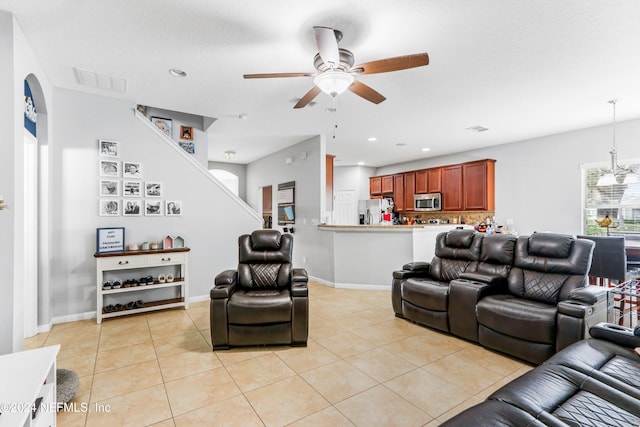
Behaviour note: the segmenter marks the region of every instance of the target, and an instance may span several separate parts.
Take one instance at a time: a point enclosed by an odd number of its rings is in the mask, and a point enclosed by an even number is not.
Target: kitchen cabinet
[[[463,187],[463,208],[466,210],[495,210],[495,160],[483,160],[481,161],[465,163],[462,165]]]
[[[333,186],[334,178],[334,155],[326,155],[326,190],[325,195],[326,211],[333,211],[334,190]]]
[[[459,211],[463,210],[463,185],[462,165],[458,164],[444,167],[441,168],[442,202],[443,211]]]
[[[396,212],[401,212],[406,210],[405,202],[404,181],[404,174],[400,174],[392,176],[393,180],[393,184],[394,192],[393,191],[394,208]]]
[[[377,176],[379,177],[370,177],[369,180],[370,190],[370,194],[371,198],[375,198],[372,196],[378,196],[382,194],[382,177]]]
[[[431,169],[427,169],[427,189],[426,193],[435,193],[442,192],[442,168],[433,168]]]
[[[418,194],[428,193],[428,172],[429,171],[426,169],[415,171],[415,193]]]
[[[187,272],[189,247],[157,250],[141,251],[127,251],[120,253],[95,254],[97,265],[96,283],[97,287],[97,324],[101,323],[102,319],[169,308],[180,307],[188,308],[187,295]],[[125,283],[131,280],[149,276],[153,276],[153,282],[142,285],[137,285],[125,287]],[[125,306],[131,301],[143,301],[141,306],[134,305],[129,309],[113,310],[114,307]],[[103,289],[103,284],[108,281],[114,284],[117,280],[121,286],[116,289]],[[168,275],[173,276],[173,280],[169,282]],[[160,279],[161,275],[165,277],[161,283]]]
[[[394,191],[394,180],[395,180],[394,176],[390,175],[386,176],[382,176],[381,183],[382,194],[392,194]]]
[[[414,207],[414,195],[416,192],[416,180],[417,172],[408,172],[404,174],[404,210],[405,211],[413,211]]]

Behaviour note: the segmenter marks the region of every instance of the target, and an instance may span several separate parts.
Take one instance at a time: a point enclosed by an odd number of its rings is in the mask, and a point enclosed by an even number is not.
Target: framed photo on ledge
[[[193,139],[193,127],[184,126],[180,126],[180,139],[185,140],[192,141]]]
[[[124,227],[118,227],[114,228],[97,228],[96,247],[96,253],[100,254],[102,253],[123,252],[125,247],[125,231]]]
[[[172,138],[172,121],[171,119],[156,117],[151,117],[151,122],[163,133],[167,136],[167,137]]]

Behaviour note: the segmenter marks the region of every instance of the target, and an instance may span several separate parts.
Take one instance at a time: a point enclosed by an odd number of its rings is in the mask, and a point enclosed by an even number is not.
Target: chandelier
[[[619,184],[619,179],[622,180],[622,184],[633,184],[638,182],[637,174],[633,169],[622,167],[617,164],[616,133],[615,124],[616,126],[616,109],[615,109],[617,100],[614,99],[607,102],[613,105],[613,120],[612,124],[613,134],[613,145],[611,151],[609,152],[611,156],[611,168],[606,171],[598,180],[596,186],[607,186]]]

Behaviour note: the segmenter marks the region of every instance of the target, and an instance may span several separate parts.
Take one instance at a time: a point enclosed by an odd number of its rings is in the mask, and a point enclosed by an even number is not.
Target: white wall
[[[376,176],[410,170],[488,158],[496,159],[496,219],[501,222],[509,218],[514,220],[515,228],[521,235],[543,230],[573,234],[582,233],[581,210],[581,180],[580,165],[601,162],[606,168],[610,163],[610,151],[612,144],[612,125],[606,125],[517,142],[446,156],[383,167],[376,170]],[[640,158],[640,144],[637,139],[640,134],[640,120],[634,120],[616,124],[616,143],[620,161],[624,159]]]
[[[0,61],[3,65],[0,69],[0,150],[0,192],[11,209],[0,212],[0,269],[3,273],[3,279],[0,288],[2,295],[0,299],[0,354],[22,349],[24,311],[22,274],[25,262],[22,238],[24,232],[23,191],[24,184],[22,167],[23,161],[23,149],[24,80],[30,73],[37,77],[48,105],[40,105],[40,111],[50,110],[51,94],[51,87],[38,61],[13,16],[9,12],[0,11]],[[50,118],[43,114],[39,121],[39,128],[50,126]]]
[[[326,168],[326,152],[324,136],[317,136],[277,152],[247,165],[247,202],[259,212],[261,207],[261,188],[272,184],[273,192],[273,208],[274,212],[273,227],[282,231],[283,226],[277,226],[277,192],[278,184],[295,180],[295,200],[294,249],[293,253],[294,267],[306,268],[309,275],[324,278],[329,276],[330,259],[326,233],[320,233],[315,224],[322,218],[325,206]],[[291,164],[286,163],[287,158],[293,159]],[[301,158],[301,153],[306,153],[306,159]]]
[[[334,168],[334,191],[353,189],[356,191],[356,200],[365,200],[370,198],[369,182],[368,178],[376,174],[375,168],[362,166],[338,166]]]
[[[208,169],[219,169],[227,171],[234,174],[238,177],[238,195],[242,200],[247,201],[246,192],[247,185],[246,180],[246,165],[233,163],[219,162],[208,161],[207,165]],[[261,209],[256,211],[261,212]]]
[[[160,240],[167,235],[182,235],[190,248],[189,297],[207,297],[215,276],[219,271],[237,266],[237,236],[261,226],[261,218],[238,198],[230,196],[222,187],[217,185],[207,169],[195,162],[176,144],[164,141],[158,132],[134,114],[135,105],[131,102],[59,89],[54,90],[54,137],[57,142],[53,155],[52,186],[55,192],[52,209],[53,239],[56,244],[52,269],[52,308],[54,320],[65,319],[81,313],[92,313],[96,308],[95,260],[96,228],[124,226],[126,243]],[[120,143],[120,160],[141,162],[143,166],[143,181],[162,182],[165,198],[183,201],[183,216],[177,217],[98,217],[98,139],[116,140]]]

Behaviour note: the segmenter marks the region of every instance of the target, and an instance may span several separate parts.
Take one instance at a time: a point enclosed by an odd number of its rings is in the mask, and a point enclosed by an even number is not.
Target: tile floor
[[[105,320],[99,326],[92,320],[55,325],[50,332],[25,340],[25,349],[61,344],[57,367],[74,370],[80,377],[80,388],[68,409],[58,413],[58,426],[286,426],[435,426],[468,407],[480,402],[494,390],[531,369],[529,365],[484,349],[478,346],[394,317],[389,291],[373,291],[336,289],[310,282],[310,334],[307,348],[276,347],[246,348],[211,352],[208,302],[193,303],[188,310],[178,309]]]

